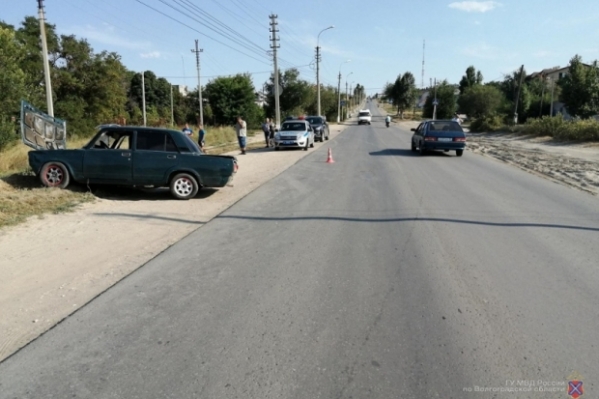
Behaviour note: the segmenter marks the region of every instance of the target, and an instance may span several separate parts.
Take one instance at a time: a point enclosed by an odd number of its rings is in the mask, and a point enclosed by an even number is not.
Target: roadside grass
[[[95,201],[96,197],[84,187],[73,183],[67,190],[43,187],[38,179],[28,165],[28,153],[30,149],[20,141],[0,152],[0,229],[23,222],[29,217],[37,215],[41,217],[48,213],[58,213],[72,211],[79,204]],[[207,127],[206,132],[206,149],[208,154],[218,155],[238,149],[236,134],[232,127],[213,128]],[[77,137],[68,139],[67,148],[71,149],[83,147],[89,141],[91,137]],[[260,143],[248,143],[247,149],[261,148],[264,144]],[[248,136],[254,137],[257,131],[248,131]],[[193,139],[197,141],[197,127],[195,127]]]

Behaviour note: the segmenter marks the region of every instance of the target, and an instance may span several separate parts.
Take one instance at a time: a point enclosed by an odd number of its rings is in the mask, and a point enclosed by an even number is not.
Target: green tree
[[[518,107],[516,111],[518,114],[518,118],[520,122],[525,122],[528,116],[528,111],[531,105],[532,97],[528,86],[525,82],[523,78],[526,77],[526,70],[523,69],[521,73],[520,70],[518,70],[509,75],[506,75],[501,85],[501,88],[507,100],[505,114],[511,118],[513,115],[515,104],[517,98],[520,85],[522,81],[522,86],[520,90],[520,96],[518,102]]]
[[[455,93],[456,87],[450,84],[444,79],[436,88],[436,97],[438,102],[437,111],[437,119],[450,119],[456,111],[456,98]],[[423,108],[423,117],[428,118],[432,118],[433,116],[435,94],[434,93],[435,88],[430,90],[430,91]]]
[[[583,65],[581,56],[577,55],[571,59],[569,66],[569,73],[558,82],[561,89],[561,98],[565,104],[566,108],[571,115],[584,118],[599,114],[599,68],[596,60],[591,66]]]
[[[460,110],[465,113],[470,117],[477,118],[487,117],[497,113],[504,100],[504,95],[498,88],[491,85],[475,85],[470,87],[466,88],[465,92],[460,96],[458,101]]]
[[[397,108],[397,112],[403,120],[403,112],[413,106],[416,99],[417,94],[415,82],[415,79],[412,73],[407,72],[402,75],[400,74],[393,85],[388,85],[385,90],[386,92],[386,97],[391,99],[393,103]]]
[[[43,63],[40,44],[40,28],[38,19],[32,16],[29,16],[24,19],[20,28],[16,30],[16,40],[22,45],[23,57],[20,63],[21,68],[25,73],[26,100],[42,110],[46,110],[47,105],[45,94],[45,87]],[[48,48],[48,55],[51,68],[52,79],[54,79],[54,67],[60,47],[59,44],[59,39],[56,33],[55,25],[47,24],[45,26]]]
[[[294,68],[279,72],[279,84],[283,90],[279,96],[279,101],[281,116],[290,115],[296,115],[305,113],[316,114],[316,88],[306,80],[300,79],[300,71]],[[269,81],[265,86],[267,93],[267,105],[265,109],[267,115],[275,115],[274,86],[274,74],[272,74]],[[322,100],[325,88],[321,88],[321,111],[326,108],[322,104]]]
[[[468,88],[472,87],[476,85],[481,85],[483,82],[483,76],[481,72],[476,70],[475,66],[469,66],[466,70],[465,74],[460,81],[459,86],[460,94],[463,94],[466,90]]]
[[[204,92],[214,114],[215,123],[221,125],[231,125],[235,123],[236,116],[243,116],[250,126],[256,126],[260,124],[263,113],[255,103],[255,92],[250,74],[238,74],[231,77],[219,77],[209,82],[206,86]]]
[[[0,64],[2,68],[0,75],[0,149],[12,142],[18,137],[15,133],[17,128],[16,119],[19,113],[20,105],[20,101],[24,96],[26,91],[25,86],[26,77],[20,65],[23,56],[22,45],[15,40],[15,31],[7,27],[0,27]]]

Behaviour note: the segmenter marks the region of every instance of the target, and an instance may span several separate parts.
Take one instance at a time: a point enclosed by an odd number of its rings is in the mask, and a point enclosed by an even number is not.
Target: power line
[[[260,53],[261,52],[266,51],[262,47],[248,39],[247,37],[241,34],[220,21],[216,18],[194,5],[188,0],[172,0],[183,7],[188,8],[178,1],[182,1],[187,4],[191,7],[195,9],[199,13],[203,15],[207,18],[211,20],[216,24],[220,26],[239,38],[246,41],[249,44],[256,47]],[[161,1],[164,3],[164,1],[160,0]]]
[[[243,25],[255,33],[261,36],[262,34],[258,32],[249,26],[245,24],[245,23],[242,16],[240,16],[236,13],[223,5],[220,1],[216,0],[211,0],[219,7],[227,12],[235,18]],[[268,28],[264,26],[260,26],[266,29],[267,30]]]
[[[203,36],[208,38],[226,47],[244,55],[250,58],[262,63],[267,64],[264,60],[261,60],[229,45],[202,32],[188,25],[149,5],[145,3],[140,0],[134,0],[137,2],[170,19],[198,33]]]
[[[253,49],[255,48],[250,48],[245,45],[238,39],[232,36],[228,33],[224,33],[221,31],[210,22],[204,20],[203,25],[207,28],[220,35],[241,46],[259,56],[266,55],[261,52],[265,50],[263,50],[258,46],[250,42],[252,44],[256,46],[259,50]],[[165,0],[158,0],[162,3],[185,16],[201,24],[203,22],[189,15],[188,15],[183,11],[172,5],[167,3]],[[180,4],[178,0],[174,0],[174,2],[185,8],[190,11],[186,6]],[[191,11],[194,15],[199,17],[198,14]],[[238,35],[240,34],[234,32]]]

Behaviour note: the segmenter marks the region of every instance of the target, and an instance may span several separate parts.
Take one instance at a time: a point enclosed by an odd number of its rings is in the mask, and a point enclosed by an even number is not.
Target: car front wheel
[[[411,151],[415,152],[417,149],[415,144],[413,140],[411,142]]]
[[[424,155],[425,153],[425,151],[423,143],[421,141],[419,148],[419,153],[420,155]]]
[[[70,176],[68,170],[65,165],[59,162],[49,162],[42,167],[40,175],[40,179],[43,185],[47,187],[51,187],[66,188],[69,184],[70,180]]]
[[[184,173],[180,173],[173,177],[170,183],[170,190],[172,195],[177,199],[184,200],[188,200],[196,196],[199,190],[199,186],[195,178],[188,174]]]
[[[456,156],[461,157],[463,154],[463,150],[456,150]]]

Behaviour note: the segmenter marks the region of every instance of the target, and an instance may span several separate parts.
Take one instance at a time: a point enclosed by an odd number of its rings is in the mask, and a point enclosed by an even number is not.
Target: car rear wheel
[[[456,156],[461,157],[463,154],[463,150],[456,150]]]
[[[180,173],[173,177],[170,183],[170,190],[172,195],[177,199],[184,200],[188,200],[196,196],[199,190],[199,186],[195,178],[188,174],[184,173]]]
[[[419,153],[420,155],[424,155],[425,153],[425,151],[423,143],[421,141],[419,148]]]
[[[304,151],[308,151],[309,146],[309,142],[307,140],[306,144],[303,149]]]
[[[279,151],[280,149],[280,147],[279,146],[275,146],[275,151]]]
[[[411,151],[416,152],[417,149],[415,144],[413,140],[411,142]]]
[[[42,167],[40,175],[40,179],[43,185],[47,187],[51,187],[66,188],[69,184],[70,180],[70,176],[68,170],[65,165],[59,162],[49,162]]]
[[[325,137],[325,140],[329,140],[329,135],[328,133]]]
[[[310,144],[310,148],[314,148],[315,145],[315,141],[314,141]]]

